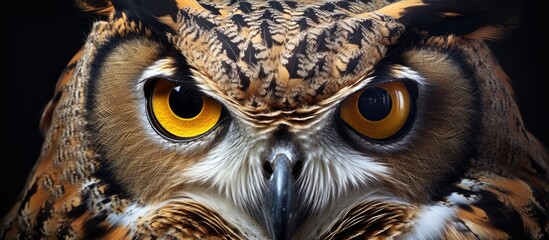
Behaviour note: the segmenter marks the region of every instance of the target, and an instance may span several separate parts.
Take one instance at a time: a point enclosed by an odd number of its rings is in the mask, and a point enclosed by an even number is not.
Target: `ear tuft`
[[[96,13],[103,15],[108,15],[115,11],[111,1],[109,0],[76,0],[74,1],[76,5],[76,6],[84,11]]]
[[[464,36],[470,38],[495,40],[502,36],[506,29],[517,26],[521,8],[522,8],[522,1],[518,0],[405,0],[391,4],[379,11],[384,14],[384,9],[388,9],[391,16],[396,17],[400,21],[411,28],[426,32],[432,35],[445,35],[452,34]],[[397,6],[398,10],[390,5]]]

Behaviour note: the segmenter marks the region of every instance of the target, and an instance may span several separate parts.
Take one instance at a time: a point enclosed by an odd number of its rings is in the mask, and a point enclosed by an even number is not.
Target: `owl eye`
[[[211,130],[220,121],[222,114],[222,107],[220,103],[210,97],[195,92],[184,85],[179,84],[175,82],[161,79],[154,82],[150,93],[148,102],[149,114],[155,125],[160,132],[177,139],[183,139],[197,137]]]
[[[353,94],[346,99],[343,104],[340,111],[340,118],[356,131],[368,139],[379,140],[389,139],[393,137],[403,129],[408,121],[410,114],[412,102],[407,88],[405,84],[401,82],[391,82],[382,84],[378,86],[368,88]]]

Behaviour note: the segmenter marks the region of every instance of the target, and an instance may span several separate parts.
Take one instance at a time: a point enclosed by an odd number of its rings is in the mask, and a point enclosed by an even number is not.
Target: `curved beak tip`
[[[269,195],[267,200],[268,210],[267,217],[270,221],[267,227],[270,235],[274,239],[290,239],[294,229],[295,216],[294,212],[295,208],[294,184],[295,180],[292,171],[291,163],[287,156],[280,154],[275,157],[272,163],[273,171],[271,178],[269,181]]]

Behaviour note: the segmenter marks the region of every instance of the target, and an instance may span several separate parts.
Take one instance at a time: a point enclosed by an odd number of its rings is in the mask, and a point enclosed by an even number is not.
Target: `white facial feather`
[[[443,205],[424,205],[421,211],[415,219],[412,227],[413,231],[405,234],[399,237],[398,239],[414,240],[435,239],[439,239],[442,233],[445,229],[449,220],[454,216],[456,209]]]
[[[330,202],[354,189],[359,187],[363,188],[368,185],[375,185],[377,179],[385,179],[389,170],[384,164],[377,162],[372,158],[349,147],[336,140],[337,134],[331,130],[317,135],[317,138],[305,137],[301,139],[306,153],[308,153],[304,162],[303,172],[300,176],[298,183],[301,192],[306,194],[302,196],[305,200],[301,203],[307,205],[315,213],[323,210]]]
[[[247,134],[241,133],[242,129],[237,129],[237,124],[231,124],[228,131],[233,137],[229,140],[222,140],[214,148],[210,150],[206,157],[183,174],[189,179],[193,179],[191,183],[200,183],[218,190],[225,197],[242,206],[255,206],[262,201],[262,197],[266,188],[266,179],[262,170],[262,166],[264,159],[260,159],[261,154],[267,146],[265,138],[260,136],[254,137],[243,137],[245,136],[256,135],[251,133]]]
[[[312,129],[308,132],[303,131],[296,133],[297,147],[304,152],[302,172],[296,182],[297,190],[304,195],[298,197],[301,207],[305,207],[314,213],[321,211],[337,198],[346,194],[348,190],[363,188],[367,185],[378,185],[376,179],[387,179],[389,170],[387,167],[373,159],[336,141],[336,134],[334,129],[322,130],[322,126]],[[267,185],[268,176],[263,169],[263,162],[270,160],[261,158],[267,156],[266,151],[273,151],[269,149],[269,135],[255,132],[240,122],[231,124],[227,134],[234,136],[229,140],[221,140],[214,148],[210,150],[207,156],[183,174],[186,179],[192,179],[192,183],[199,183],[217,190],[228,199],[246,209],[259,209],[268,190]],[[274,151],[285,152],[284,147],[278,147]],[[290,157],[291,151],[286,151]]]

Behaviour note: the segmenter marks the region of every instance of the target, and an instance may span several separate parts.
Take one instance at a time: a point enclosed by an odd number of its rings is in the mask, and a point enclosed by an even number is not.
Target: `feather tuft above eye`
[[[434,35],[444,35],[453,34],[481,40],[495,40],[500,38],[504,34],[506,30],[517,26],[520,18],[520,11],[523,6],[523,2],[515,0],[504,0],[500,1],[486,0],[479,1],[471,0],[405,0],[391,4],[377,11],[392,16],[406,25],[414,29]]]
[[[74,0],[77,7],[84,10],[84,11],[96,13],[113,18],[117,18],[123,14],[131,21],[139,22],[150,29],[159,36],[164,36],[166,32],[173,32],[178,11],[184,8],[190,8],[201,11],[206,9],[201,4],[194,0],[109,0]]]
[[[74,2],[76,6],[84,11],[89,12],[91,12],[107,16],[111,14],[115,9],[110,0],[75,0]]]

